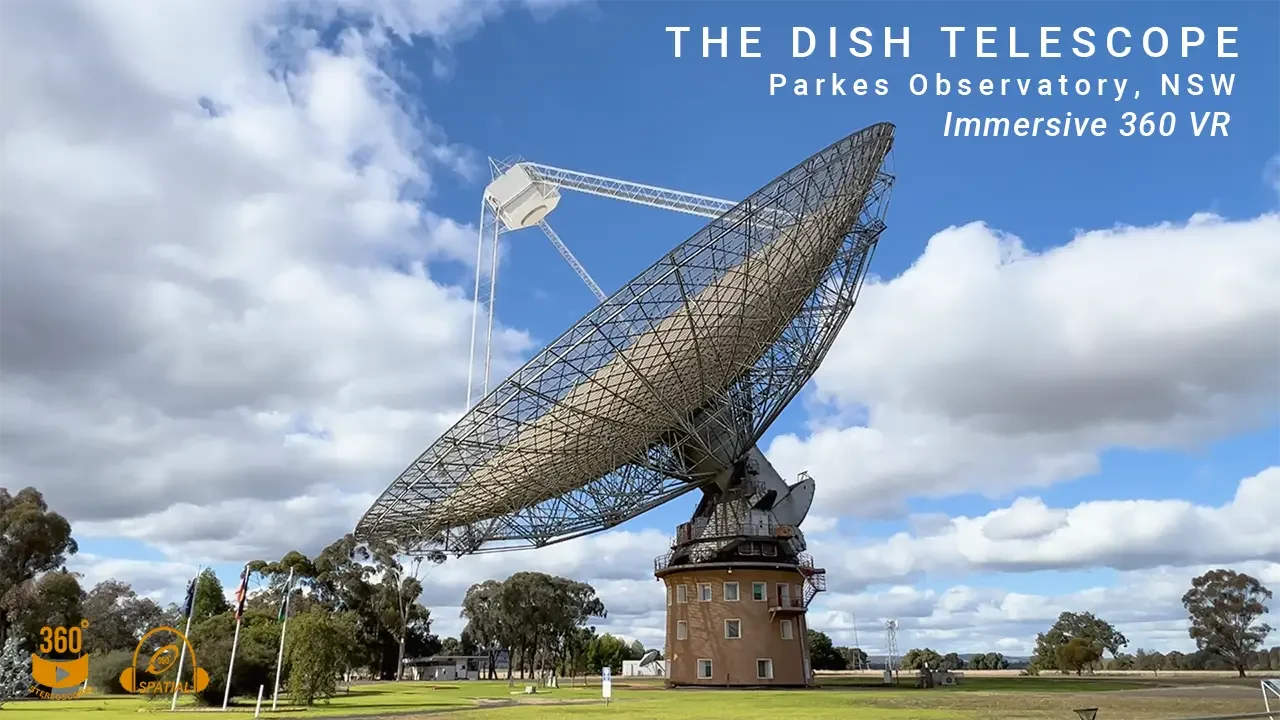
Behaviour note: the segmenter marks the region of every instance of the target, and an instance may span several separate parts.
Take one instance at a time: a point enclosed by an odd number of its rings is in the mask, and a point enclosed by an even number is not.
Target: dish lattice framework
[[[357,537],[390,539],[408,553],[428,546],[460,554],[542,546],[608,528],[711,482],[724,466],[702,469],[696,459],[744,456],[816,370],[854,306],[881,231],[893,178],[882,168],[892,144],[893,126],[882,122],[845,137],[786,172],[708,224],[609,297],[490,392],[402,473],[359,521]],[[637,401],[599,378],[622,364],[646,390]],[[811,266],[799,279],[769,291],[763,301],[748,275],[791,277]],[[740,294],[721,292],[730,272],[743,281]],[[713,339],[695,337],[699,327],[729,328]],[[832,247],[819,264],[801,248]],[[690,374],[670,372],[692,357],[700,371]]]

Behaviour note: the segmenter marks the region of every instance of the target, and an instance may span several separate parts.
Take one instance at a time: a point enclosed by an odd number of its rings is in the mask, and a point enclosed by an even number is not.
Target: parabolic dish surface
[[[773,181],[706,226],[608,298],[499,385],[410,465],[375,502],[357,527],[357,537],[390,539],[405,549],[426,545],[461,553],[543,545],[609,527],[711,481],[727,464],[741,459],[814,372],[852,308],[881,230],[892,178],[880,170],[893,143],[893,126],[882,122],[843,138]]]

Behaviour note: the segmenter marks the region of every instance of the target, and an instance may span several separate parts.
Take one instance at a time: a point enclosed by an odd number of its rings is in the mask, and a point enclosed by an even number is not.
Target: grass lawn
[[[942,719],[1071,720],[1074,707],[1100,707],[1099,720],[1181,717],[1262,710],[1260,695],[1248,694],[1247,688],[1213,687],[1170,679],[1159,682],[1125,679],[1094,679],[1018,677],[968,678],[959,687],[928,689],[874,687],[863,678],[824,677],[821,689],[776,691],[752,690],[664,690],[658,682],[616,683],[610,707],[603,706],[597,679],[592,686],[542,690],[532,696],[516,694],[524,684],[509,687],[505,682],[468,682],[452,684],[417,682],[361,684],[329,701],[307,709],[282,707],[278,712],[263,711],[263,718],[280,719],[393,716],[405,720],[415,716],[435,720],[605,720],[828,720],[938,720]],[[236,720],[252,718],[252,699],[243,699],[230,712],[200,711],[191,700],[180,704],[185,712],[168,713],[168,698],[152,700],[136,697],[93,697],[67,701],[34,700],[7,704],[0,712],[0,720],[145,720],[149,715],[173,718],[214,717]]]

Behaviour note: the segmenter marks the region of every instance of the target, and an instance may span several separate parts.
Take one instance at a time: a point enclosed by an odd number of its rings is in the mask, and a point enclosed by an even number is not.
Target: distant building
[[[487,667],[488,657],[483,655],[440,655],[423,658],[405,658],[404,663],[407,677],[414,680],[447,681],[480,680]]]
[[[640,660],[625,660],[622,665],[622,676],[633,677],[665,677],[667,664],[664,660],[656,660],[648,665],[641,665]]]

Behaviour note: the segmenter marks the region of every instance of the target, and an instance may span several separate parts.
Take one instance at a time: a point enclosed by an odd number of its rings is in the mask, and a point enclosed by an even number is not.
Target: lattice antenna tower
[[[856,613],[851,613],[853,628],[853,632],[854,646],[855,650],[862,650],[859,643],[857,626]],[[854,653],[854,670],[860,670],[859,653]]]
[[[492,180],[483,193],[476,252],[472,326],[466,402],[467,410],[490,392],[494,314],[499,258],[499,238],[505,234],[536,226],[547,238],[599,302],[605,302],[607,295],[546,220],[547,215],[558,206],[561,189],[711,219],[719,217],[733,208],[737,202],[524,161],[518,158],[500,160],[489,158]],[[478,357],[482,364],[477,368]]]
[[[896,678],[898,668],[898,639],[897,635],[898,627],[898,621],[895,619],[887,621],[885,625],[886,631],[886,669],[892,672]]]

